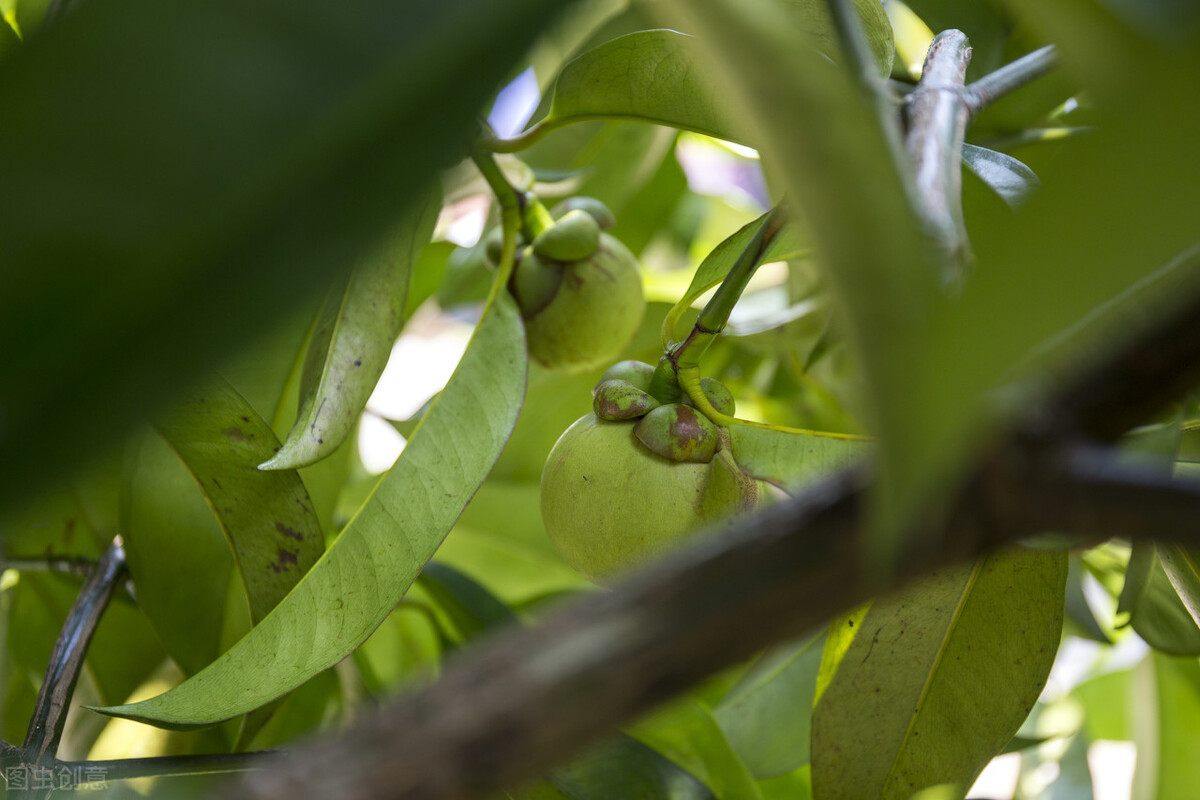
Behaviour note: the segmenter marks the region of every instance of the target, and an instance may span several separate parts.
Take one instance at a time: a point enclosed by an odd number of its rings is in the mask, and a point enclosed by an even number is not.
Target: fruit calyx
[[[657,369],[639,361],[624,361],[609,367],[593,390],[593,411],[599,419],[612,422],[637,420],[633,434],[648,449],[660,456],[676,462],[709,463],[720,448],[723,438],[719,426],[693,405],[678,389],[677,384],[664,383],[661,379],[663,364]],[[703,378],[700,385],[711,404],[722,413],[734,414],[734,400],[731,392],[721,383],[710,378]]]

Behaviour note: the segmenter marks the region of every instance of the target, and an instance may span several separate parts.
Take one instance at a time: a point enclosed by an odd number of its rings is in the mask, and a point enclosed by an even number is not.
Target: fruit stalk
[[[488,184],[502,209],[515,209],[520,213],[522,235],[530,242],[555,222],[549,212],[532,192],[518,192],[509,182],[492,153],[481,140],[477,141],[471,152],[471,158]]]
[[[748,244],[702,311],[692,329],[684,340],[672,349],[668,355],[677,372],[683,369],[698,368],[700,358],[711,343],[724,328],[733,309],[759,265],[764,251],[782,227],[786,219],[786,212],[783,205],[779,203],[766,215]]]

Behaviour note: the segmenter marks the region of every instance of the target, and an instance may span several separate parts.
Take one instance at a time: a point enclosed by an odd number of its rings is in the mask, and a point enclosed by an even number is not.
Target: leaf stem
[[[965,87],[961,92],[971,117],[975,116],[988,105],[1003,96],[1050,72],[1058,63],[1057,51],[1054,45],[1047,45],[1003,66]]]
[[[22,751],[26,763],[41,764],[54,758],[63,732],[70,698],[78,679],[90,641],[99,621],[126,569],[125,554],[119,536],[97,563],[82,587],[64,623],[51,655],[44,680],[37,696],[35,708]]]

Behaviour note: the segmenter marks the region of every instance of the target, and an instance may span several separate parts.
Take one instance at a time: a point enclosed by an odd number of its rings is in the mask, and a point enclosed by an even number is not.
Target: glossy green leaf
[[[632,33],[607,42],[569,62],[558,75],[548,115],[540,126],[547,128],[603,117],[634,119],[676,127],[735,141],[743,140],[736,125],[714,95],[712,85],[704,76],[704,57],[702,45],[693,37],[671,30],[652,30]]]
[[[1018,160],[1006,154],[974,145],[964,143],[962,147],[962,163],[973,172],[1011,207],[1019,207],[1040,185],[1040,181],[1030,168]]]
[[[1011,550],[988,556],[970,567],[942,569],[904,592],[874,602],[814,710],[812,743],[814,795],[823,798],[908,798],[914,791],[937,784],[954,784],[964,793],[990,759],[1001,751],[1026,718],[1043,687],[1057,651],[1063,618],[1063,594],[1068,565],[1066,554]]]
[[[181,459],[205,495],[233,551],[249,603],[252,621],[256,624],[268,614],[314,564],[325,549],[323,535],[306,489],[296,470],[262,471],[255,468],[280,446],[268,425],[226,381],[214,381],[200,390],[194,398],[175,407],[156,422],[156,428]]]
[[[668,759],[707,786],[718,800],[759,800],[760,795],[748,768],[732,747],[711,711],[696,699],[688,697],[677,701],[641,720],[627,731],[629,735]]]
[[[791,492],[849,466],[862,457],[871,449],[871,443],[862,437],[832,433],[782,431],[743,425],[732,425],[730,430],[735,460],[746,471],[755,477],[775,483]]]
[[[355,267],[343,294],[327,303],[309,348],[302,378],[300,412],[282,447],[259,467],[265,470],[280,470],[309,465],[332,454],[352,432],[390,357],[394,343],[404,323],[408,291],[414,267],[423,248],[430,241],[440,204],[440,192],[433,199],[411,208],[372,255]]]
[[[195,481],[174,452],[158,435],[148,430],[129,444],[124,465],[121,501],[121,524],[129,570],[146,614],[167,651],[187,676],[196,673],[213,661],[221,651],[221,638],[230,583],[237,575],[232,552],[217,521]]]
[[[550,130],[573,123],[608,117],[647,121],[735,141],[745,142],[745,127],[715,93],[706,71],[709,67],[702,41],[672,29],[638,31],[615,38],[586,52],[566,64],[557,78],[548,114],[535,126],[536,138]],[[804,46],[815,46],[830,54],[838,52],[837,40],[825,4],[817,0],[793,0],[780,4],[786,23],[803,37]],[[856,0],[855,4],[882,76],[890,72],[893,55],[892,29],[878,0]]]
[[[502,291],[481,320],[456,371],[391,470],[327,552],[276,609],[211,666],[169,692],[140,703],[102,709],[107,713],[170,727],[200,726],[237,716],[273,700],[353,652],[388,615],[423,568],[495,462],[516,421],[525,389],[526,359],[523,331],[514,302]]]
[[[1173,543],[1164,543],[1157,546],[1157,554],[1168,578],[1195,624],[1200,628],[1200,556],[1194,551]]]
[[[466,154],[480,110],[503,76],[564,5],[556,0],[457,0],[409,0],[405,3],[225,0],[196,4],[105,1],[81,4],[0,67],[0,216],[5,244],[0,259],[0,340],[25,343],[0,352],[0,373],[23,378],[2,383],[0,503],[27,496],[36,481],[58,480],[64,465],[79,464],[102,444],[116,442],[130,424],[185,390],[198,371],[219,365],[235,348],[316,297],[335,275],[344,274],[394,222],[396,213],[428,190],[440,169]],[[79,414],[79,398],[104,398]]]
[[[1152,653],[1133,670],[1132,714],[1134,737],[1137,747],[1132,796],[1133,800],[1191,800],[1200,781],[1200,760],[1196,756],[1196,731],[1200,729],[1200,667],[1195,658],[1175,658],[1159,653]]]
[[[667,324],[674,329],[674,319],[707,291],[720,283],[726,276],[740,255],[747,247],[764,219],[760,216],[731,235],[708,254],[697,269],[687,290],[673,308]],[[788,260],[808,253],[803,235],[796,225],[786,224],[763,251],[760,263]],[[682,335],[682,331],[672,330],[671,334]]]
[[[821,635],[794,644],[779,646],[763,654],[715,709],[714,715],[735,751],[740,755],[756,778],[773,778],[795,770],[809,762],[811,724],[817,679],[825,637]]]
[[[1130,626],[1154,648],[1173,655],[1200,655],[1200,628],[1190,614],[1159,559],[1156,545],[1150,541],[1139,540],[1134,543],[1126,574],[1126,581],[1120,597],[1118,613],[1128,613]]]

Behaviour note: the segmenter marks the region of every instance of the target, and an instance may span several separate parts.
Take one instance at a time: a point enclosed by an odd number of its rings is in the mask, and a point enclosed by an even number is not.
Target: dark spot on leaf
[[[854,627],[854,621],[852,620],[848,620],[848,623],[849,627]]]
[[[232,441],[243,442],[249,441],[248,437],[237,427],[231,427],[223,430],[222,433],[225,437]]]
[[[324,442],[323,438],[318,438],[317,442],[319,443],[317,444],[323,444]]]
[[[250,422],[250,418],[247,416],[240,416],[241,420],[245,422]]]
[[[359,367],[361,367],[362,363],[362,362],[361,358],[354,360],[354,366]]]
[[[282,548],[277,548],[278,560],[270,565],[273,571],[277,574],[284,572],[291,566],[298,563],[297,554]]]
[[[219,489],[223,489],[218,479],[214,477],[212,480],[213,484]]]
[[[275,522],[275,529],[284,535],[302,542],[304,538],[302,533],[288,526],[281,522]]]

